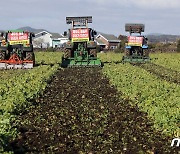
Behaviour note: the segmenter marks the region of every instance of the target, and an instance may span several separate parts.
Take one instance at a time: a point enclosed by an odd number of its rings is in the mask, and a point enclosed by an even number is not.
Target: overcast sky
[[[29,26],[33,28],[42,28],[52,32],[56,32],[61,33],[69,28],[65,21],[65,16],[93,16],[93,23],[89,26],[98,31],[111,34],[115,34],[117,36],[120,34],[125,34],[124,27],[125,23],[141,23],[145,24],[145,28],[146,34],[152,33],[175,34],[180,35],[180,0],[6,0],[1,2],[0,7],[1,16],[0,25],[0,29],[5,30],[10,29],[14,29],[25,26]]]

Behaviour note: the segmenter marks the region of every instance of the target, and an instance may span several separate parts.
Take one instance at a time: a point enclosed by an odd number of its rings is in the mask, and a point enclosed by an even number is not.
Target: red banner
[[[75,29],[71,30],[71,34],[72,40],[73,42],[80,41],[89,41],[89,29],[88,28],[84,29],[86,28],[82,29]]]
[[[17,41],[28,40],[28,33],[18,32],[11,32],[13,33],[9,33],[8,36],[9,41]]]
[[[128,39],[128,44],[131,45],[137,45],[138,46],[143,44],[143,37],[131,36],[129,36]]]

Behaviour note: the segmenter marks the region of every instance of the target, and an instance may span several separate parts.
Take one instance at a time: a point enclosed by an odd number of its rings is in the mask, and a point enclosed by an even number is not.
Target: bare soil
[[[20,115],[16,122],[17,128],[19,132],[19,135],[11,144],[15,153],[70,153],[74,154],[79,153],[129,153],[133,154],[140,153],[177,153],[176,149],[171,148],[170,146],[172,138],[166,137],[160,132],[154,130],[152,121],[148,119],[146,114],[139,111],[137,107],[130,106],[130,100],[125,100],[121,99],[121,94],[117,92],[116,88],[110,85],[109,80],[105,77],[103,75],[100,68],[68,68],[63,70],[59,70],[47,88],[43,95],[34,102],[33,105]]]

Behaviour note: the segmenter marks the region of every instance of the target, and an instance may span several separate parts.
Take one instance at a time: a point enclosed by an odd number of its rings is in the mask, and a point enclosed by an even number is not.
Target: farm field
[[[37,61],[37,65],[34,69],[30,70],[1,70],[0,91],[0,146],[0,152],[7,148],[9,146],[7,142],[11,138],[17,135],[17,132],[12,123],[14,123],[14,119],[16,119],[17,115],[29,106],[29,101],[32,100],[41,94],[44,90],[46,86],[52,75],[56,72],[59,67],[58,61],[61,62],[61,59],[56,57],[56,56],[61,57],[62,53],[37,53],[36,55]],[[53,65],[48,62],[50,62],[49,57],[50,55],[52,58],[51,62],[53,62]]]
[[[157,54],[152,54],[150,55],[153,61],[153,63],[158,65],[163,66],[166,68],[167,68],[180,72],[180,54],[178,53],[155,53]]]
[[[178,126],[179,118],[180,93],[179,78],[179,71],[172,75],[172,70],[170,70],[168,74],[166,69],[165,70],[159,69],[159,74],[162,73],[162,76],[160,75],[154,74],[154,70],[157,70],[158,66],[153,64],[141,64],[134,65],[128,64],[111,64],[107,65],[103,68],[104,72],[109,78],[112,84],[116,86],[118,90],[124,94],[124,97],[133,100],[135,104],[139,106],[139,108],[146,112],[149,116],[155,120],[155,124],[156,128],[159,128],[168,134],[179,135],[179,124]],[[166,71],[166,78],[163,75]],[[164,79],[168,78],[169,78],[168,82]],[[176,81],[177,80],[175,83],[172,81]],[[110,57],[113,58],[113,56]]]
[[[177,153],[177,148],[170,148],[172,138],[179,137],[179,130],[180,82],[178,77],[180,70],[176,67],[180,54],[174,55],[174,63],[170,62],[164,65],[162,61],[158,61],[161,54],[152,54],[158,59],[154,59],[152,64],[133,65],[120,63],[123,54],[107,53],[101,53],[98,55],[104,63],[104,68],[71,68],[63,69],[58,67],[61,61],[61,53],[42,53],[40,52],[36,54],[37,66],[31,70],[15,70],[1,71],[3,75],[0,85],[1,89],[1,95],[0,100],[1,104],[0,131],[0,143],[3,147],[2,151],[13,151],[16,153],[41,153],[45,152],[54,153],[154,153]]]

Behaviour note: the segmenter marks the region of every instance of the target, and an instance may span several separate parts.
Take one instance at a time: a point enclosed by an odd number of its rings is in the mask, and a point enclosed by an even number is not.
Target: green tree
[[[127,43],[127,36],[121,35],[119,35],[118,39],[122,40],[121,41],[118,48],[122,51],[120,52],[124,52],[125,48],[125,43]]]

